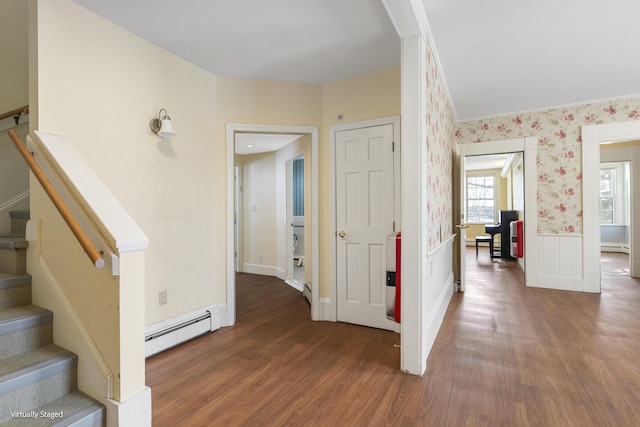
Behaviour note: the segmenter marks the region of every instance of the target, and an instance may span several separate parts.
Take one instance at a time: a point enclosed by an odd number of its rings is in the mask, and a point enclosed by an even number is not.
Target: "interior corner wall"
[[[2,0],[0,6],[0,54],[2,65],[0,69],[0,107],[0,114],[28,105],[29,101],[28,60],[28,2],[24,0]]]
[[[330,163],[329,148],[330,128],[335,125],[391,116],[399,116],[401,111],[401,69],[397,67],[377,72],[366,74],[323,84],[322,88],[323,100],[323,124],[320,138],[319,157],[320,155],[319,193],[321,210],[320,215],[320,264],[325,267],[320,269],[320,298],[328,298],[331,294],[330,260],[331,248],[331,212],[329,211],[331,190],[329,186],[330,180]],[[342,119],[337,117],[342,114]]]
[[[279,240],[276,231],[276,156],[275,152],[242,155],[243,171],[242,215],[243,237],[243,264],[242,268],[244,272],[276,276],[277,260],[276,251],[273,250],[273,244]]]
[[[287,173],[287,163],[295,157],[304,156],[304,211],[306,217],[311,211],[311,199],[310,172],[311,168],[310,161],[310,135],[304,135],[304,136],[283,147],[276,152],[276,203],[277,207],[276,232],[277,236],[289,236],[290,224],[287,223],[287,191],[286,187]],[[288,263],[293,263],[292,259],[288,258],[287,251],[287,242],[282,239],[278,239],[277,250],[277,267],[286,276]],[[304,227],[304,235],[302,240],[304,243],[304,254],[310,253],[311,227]],[[309,268],[305,268],[305,281],[311,281],[310,271],[313,267]],[[306,262],[310,263],[309,257]]]
[[[232,123],[279,125],[317,126],[319,130],[319,219],[320,238],[319,249],[320,297],[326,298],[330,296],[330,239],[326,231],[330,229],[329,148],[329,128],[336,124],[396,115],[400,115],[400,68],[394,68],[323,84],[299,83],[222,77],[218,77],[218,136],[223,139],[226,135],[226,125]],[[345,120],[339,121],[336,117],[341,112]]]
[[[37,78],[38,130],[67,136],[149,238],[150,244],[146,254],[146,321],[148,325],[209,305],[225,301],[226,234],[224,197],[225,191],[225,144],[216,135],[216,116],[217,77],[109,22],[69,0],[37,0]],[[150,131],[149,122],[164,107],[172,117],[178,136],[162,140]],[[159,306],[158,291],[167,291],[168,304]]]

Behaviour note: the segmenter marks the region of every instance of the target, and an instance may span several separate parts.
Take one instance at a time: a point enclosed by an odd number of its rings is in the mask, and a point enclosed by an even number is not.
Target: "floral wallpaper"
[[[444,240],[450,237],[453,232],[452,217],[453,196],[452,179],[452,159],[454,147],[455,119],[444,84],[432,52],[431,46],[427,45],[425,54],[427,66],[426,75],[426,92],[427,114],[426,118],[427,130],[426,140],[427,150],[427,189],[428,193],[427,208],[427,222],[428,250],[432,249]]]
[[[538,136],[537,163],[537,200],[538,234],[582,234],[582,193],[581,126],[586,125],[620,122],[640,119],[640,98],[635,97],[520,114],[458,123],[456,127],[455,135],[457,143],[468,143],[534,136]]]

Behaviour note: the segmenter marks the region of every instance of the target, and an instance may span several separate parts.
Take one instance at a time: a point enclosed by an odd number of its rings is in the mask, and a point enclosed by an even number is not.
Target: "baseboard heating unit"
[[[311,285],[309,282],[305,282],[304,285],[303,290],[303,294],[304,296],[309,302],[311,305],[312,295]]]
[[[220,328],[220,322],[217,308],[212,307],[196,311],[152,325],[148,327],[145,336],[145,357],[149,357],[165,350],[208,332],[212,332]]]

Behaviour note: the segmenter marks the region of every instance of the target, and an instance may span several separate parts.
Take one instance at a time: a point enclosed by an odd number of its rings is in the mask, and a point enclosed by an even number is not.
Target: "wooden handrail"
[[[40,183],[82,247],[93,263],[96,268],[104,268],[105,262],[102,256],[92,243],[57,191],[53,186],[33,157],[32,153],[29,152],[14,130],[9,130],[8,134]]]
[[[29,106],[27,105],[11,111],[1,114],[0,115],[0,120],[3,120],[9,117],[22,114],[28,114],[29,112]]]

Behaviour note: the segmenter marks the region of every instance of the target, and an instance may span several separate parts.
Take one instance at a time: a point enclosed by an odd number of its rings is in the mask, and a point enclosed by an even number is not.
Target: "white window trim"
[[[614,223],[600,223],[601,226],[622,226],[629,225],[629,196],[628,167],[624,166],[629,162],[609,162],[605,163],[600,163],[600,170],[605,169],[615,169],[614,198]]]
[[[501,169],[486,169],[482,170],[466,170],[466,178],[465,187],[468,191],[468,180],[470,177],[493,176],[494,178],[494,219],[492,223],[497,224],[498,212],[502,203],[501,197],[502,191],[502,184]],[[469,218],[468,209],[468,199],[466,197],[464,209],[465,218]],[[485,223],[467,222],[467,224],[478,224],[482,225],[491,223]]]

